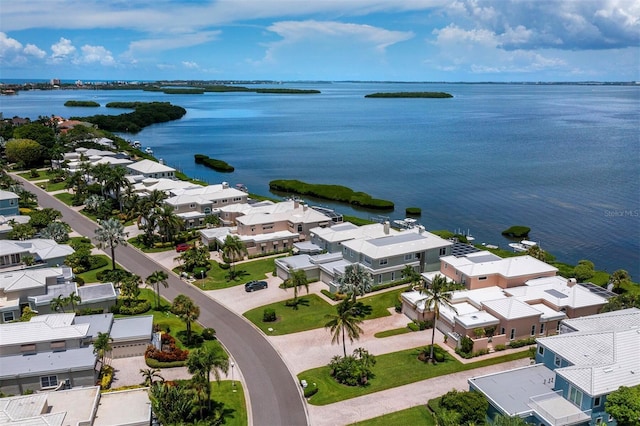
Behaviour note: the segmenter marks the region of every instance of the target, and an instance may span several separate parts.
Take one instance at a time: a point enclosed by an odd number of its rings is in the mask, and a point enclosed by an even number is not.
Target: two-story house
[[[67,256],[75,252],[71,246],[64,244],[59,244],[55,241],[51,239],[31,239],[18,241],[10,240],[0,240],[0,270],[19,267],[23,262],[24,256],[31,256],[36,264],[40,264],[43,266],[59,266],[63,264]]]
[[[145,178],[162,178],[175,179],[175,175],[176,169],[165,165],[161,163],[146,159],[126,165],[128,174],[142,176]]]
[[[2,190],[0,190],[0,215],[5,216],[14,216],[19,215],[19,205],[18,207],[19,196],[13,192]]]
[[[640,309],[634,308],[563,321],[560,334],[537,339],[536,365],[469,379],[470,389],[484,394],[490,402],[489,416],[498,413],[505,415],[522,417],[529,423],[539,425],[616,425],[615,420],[605,410],[606,397],[621,386],[631,387],[640,385],[640,356]]]

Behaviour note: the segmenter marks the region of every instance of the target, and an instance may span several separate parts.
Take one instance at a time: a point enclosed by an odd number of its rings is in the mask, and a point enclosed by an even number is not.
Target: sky
[[[640,1],[636,0],[0,0],[0,79],[127,80],[277,80],[285,81],[318,80],[490,82],[530,81],[640,81]]]

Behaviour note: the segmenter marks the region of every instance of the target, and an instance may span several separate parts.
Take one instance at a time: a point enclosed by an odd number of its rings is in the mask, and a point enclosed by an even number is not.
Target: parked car
[[[268,288],[268,283],[265,281],[258,281],[254,280],[254,281],[247,282],[245,285],[245,291],[248,292],[252,292],[256,290],[264,289]]]
[[[193,246],[193,245],[186,243],[180,243],[176,245],[176,252],[184,252],[192,248]]]

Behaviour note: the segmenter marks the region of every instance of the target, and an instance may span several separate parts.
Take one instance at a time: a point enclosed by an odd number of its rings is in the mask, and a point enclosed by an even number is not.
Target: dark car
[[[176,252],[184,252],[192,248],[193,247],[191,244],[185,243],[181,243],[176,245]]]
[[[256,290],[266,289],[268,287],[268,283],[265,281],[254,281],[256,280],[248,282],[245,284],[245,291],[248,292],[252,292]]]

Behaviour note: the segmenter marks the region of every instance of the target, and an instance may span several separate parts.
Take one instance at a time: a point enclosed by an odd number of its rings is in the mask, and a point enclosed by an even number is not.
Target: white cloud
[[[85,45],[81,47],[82,56],[76,60],[77,63],[86,64],[98,63],[105,66],[111,66],[116,64],[111,52],[102,46],[98,46]]]
[[[196,62],[190,61],[183,61],[182,64],[185,68],[192,69],[197,69],[201,68],[199,66]]]
[[[170,37],[151,38],[147,39],[134,41],[129,44],[127,55],[135,55],[141,52],[153,52],[170,50],[180,48],[193,46],[205,43],[214,40],[220,35],[221,31],[204,31],[202,32],[178,35]]]
[[[59,41],[51,46],[52,53],[51,57],[54,62],[60,61],[72,55],[76,52],[76,48],[72,45],[71,41],[63,37],[61,37]]]
[[[45,57],[46,56],[46,52],[37,47],[36,45],[32,44],[27,44],[24,49],[23,52],[27,55],[28,55],[41,59]]]
[[[0,32],[0,58],[4,58],[7,54],[14,53],[22,49],[22,44],[15,39],[8,37],[4,32]]]

